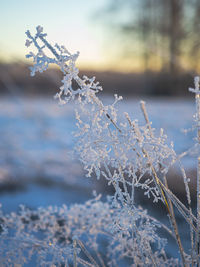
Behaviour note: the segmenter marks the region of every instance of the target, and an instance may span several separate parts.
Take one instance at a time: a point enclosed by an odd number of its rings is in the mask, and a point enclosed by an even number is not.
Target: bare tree
[[[181,55],[180,46],[184,36],[183,23],[183,0],[168,0],[170,1],[166,1],[169,5],[169,32],[168,36],[169,40],[169,45],[170,59],[169,57],[170,63],[170,72],[173,76],[174,75],[178,72],[180,67],[179,60],[179,59]]]

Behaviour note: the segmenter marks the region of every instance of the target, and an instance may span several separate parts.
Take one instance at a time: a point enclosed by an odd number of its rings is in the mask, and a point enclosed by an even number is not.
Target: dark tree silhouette
[[[123,38],[124,47],[123,45],[123,55],[129,57],[133,56],[135,47],[132,43],[137,43],[138,45],[137,53],[140,57],[141,67],[144,71],[151,70],[156,70],[168,72],[170,75],[175,76],[188,69],[199,70],[199,64],[197,58],[200,52],[200,41],[199,37],[200,29],[200,0],[166,0],[116,0],[118,1],[111,0],[108,5],[107,12],[109,19],[106,21],[107,25],[112,25],[112,32],[114,28],[118,30],[119,37]]]

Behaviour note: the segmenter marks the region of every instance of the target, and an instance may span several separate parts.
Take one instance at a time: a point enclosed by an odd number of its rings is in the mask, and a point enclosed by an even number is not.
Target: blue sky
[[[102,26],[96,22],[93,16],[98,13],[99,10],[106,5],[107,0],[57,0],[0,0],[0,23],[1,27],[0,42],[0,57],[6,60],[11,60],[24,59],[26,53],[28,52],[24,45],[26,40],[25,33],[26,30],[35,31],[35,26],[40,25],[44,27],[44,31],[48,33],[48,40],[54,43],[64,44],[71,52],[80,51],[81,55],[79,61],[80,65],[87,67],[97,67],[104,66],[106,62],[105,54],[103,50],[104,35]]]

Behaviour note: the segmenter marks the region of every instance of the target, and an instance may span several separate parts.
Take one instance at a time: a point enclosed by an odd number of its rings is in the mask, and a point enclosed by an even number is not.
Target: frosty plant
[[[77,121],[76,143],[75,150],[89,177],[94,173],[97,179],[101,177],[107,181],[108,186],[113,186],[114,190],[113,195],[107,197],[107,201],[103,202],[100,195],[82,205],[41,208],[35,211],[21,207],[20,213],[13,213],[6,215],[1,214],[0,218],[1,248],[0,252],[1,262],[7,266],[11,263],[22,264],[30,259],[40,266],[171,266],[200,266],[200,261],[200,157],[198,157],[197,194],[197,210],[196,214],[192,212],[189,185],[189,180],[181,163],[181,158],[191,151],[197,150],[200,140],[200,102],[199,77],[195,77],[195,89],[189,89],[195,93],[197,110],[195,118],[195,124],[198,134],[198,143],[187,152],[177,155],[173,148],[173,144],[168,145],[167,137],[161,128],[158,134],[152,126],[147,113],[145,102],[141,102],[141,109],[146,123],[142,126],[128,114],[124,113],[124,120],[120,122],[115,104],[123,98],[116,95],[111,105],[104,105],[97,95],[102,88],[94,78],[80,77],[76,63],[79,53],[72,54],[63,46],[58,45],[52,46],[47,40],[42,27],[38,25],[35,36],[27,31],[26,47],[35,46],[35,52],[30,51],[26,58],[32,58],[34,63],[30,70],[33,77],[37,71],[42,72],[46,70],[50,64],[56,64],[63,73],[62,85],[56,97],[61,105],[73,100],[75,104],[75,114]],[[149,197],[151,202],[162,202],[166,209],[170,223],[170,228],[147,214],[147,211],[135,203],[135,188],[142,188],[145,197]],[[187,205],[183,204],[168,187],[167,175],[169,170],[175,163],[179,163],[187,198]],[[187,223],[190,234],[190,249],[184,248],[178,228],[174,207]],[[165,231],[174,238],[180,254],[179,258],[169,258],[164,251],[167,240],[159,235],[159,228]],[[47,56],[46,50],[50,51],[52,56]],[[102,242],[106,243],[106,248],[102,249]]]

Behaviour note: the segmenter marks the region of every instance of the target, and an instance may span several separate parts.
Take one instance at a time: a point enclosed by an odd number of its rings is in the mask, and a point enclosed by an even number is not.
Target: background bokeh
[[[11,83],[15,83],[15,89],[19,86],[19,92],[26,93],[36,93],[45,94],[59,83],[60,78],[56,71],[49,80],[49,73],[37,76],[34,80],[29,78],[26,65],[31,63],[25,59],[25,54],[29,51],[24,47],[25,41],[25,30],[33,31],[37,25],[42,25],[50,41],[65,45],[72,52],[80,51],[78,65],[84,73],[94,75],[104,84],[104,91],[108,93],[116,92],[135,95],[176,95],[187,96],[187,88],[195,74],[199,72],[200,66],[199,62],[200,44],[199,38],[200,28],[199,18],[200,12],[200,0],[171,0],[167,1],[151,0],[111,0],[85,1],[81,0],[71,1],[64,0],[52,1],[44,0],[26,1],[2,0],[0,4],[0,21],[1,25],[0,46],[0,93],[7,93],[11,88]]]

